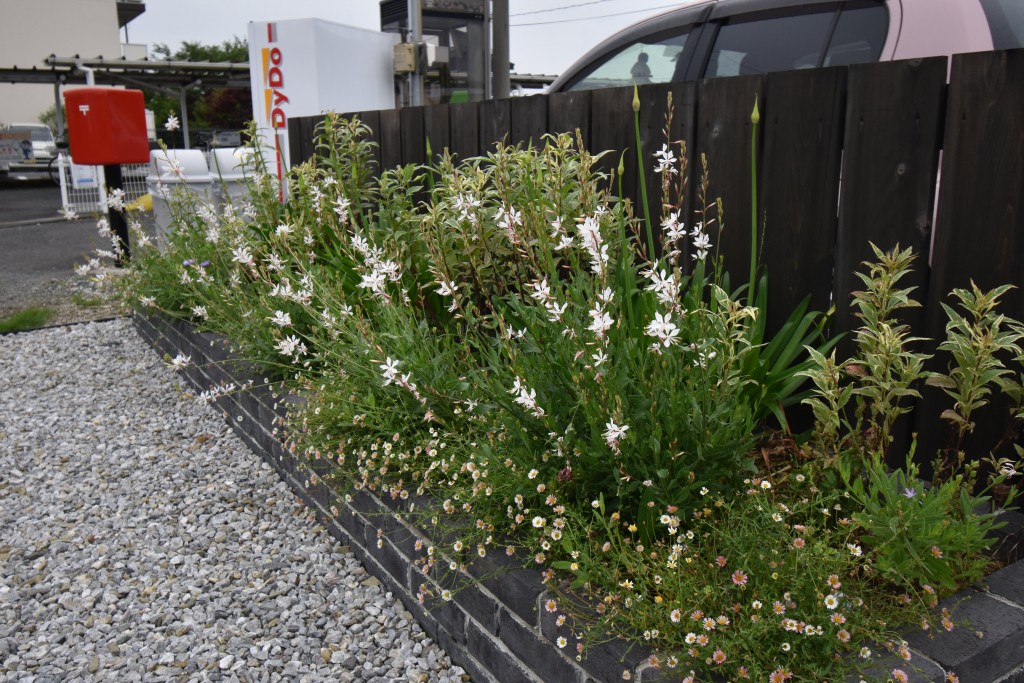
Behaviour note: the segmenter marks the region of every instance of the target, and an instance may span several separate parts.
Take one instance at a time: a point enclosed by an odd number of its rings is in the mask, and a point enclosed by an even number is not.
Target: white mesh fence
[[[106,199],[106,185],[102,166],[85,166],[72,163],[71,158],[61,153],[54,163],[57,168],[64,211],[83,215],[107,212]],[[146,176],[149,171],[149,164],[126,164],[121,166],[122,178],[126,204],[133,202],[147,193]]]

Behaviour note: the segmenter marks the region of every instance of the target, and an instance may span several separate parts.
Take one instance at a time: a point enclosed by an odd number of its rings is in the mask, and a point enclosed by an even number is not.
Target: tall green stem
[[[635,144],[638,163],[638,173],[640,185],[642,206],[646,232],[647,246],[648,251],[647,258],[653,260],[655,256],[652,224],[650,216],[642,149],[639,119],[640,103],[637,86],[634,84],[634,94],[632,104],[634,115]]]
[[[755,94],[755,102],[751,117],[752,128],[751,143],[751,233],[750,258],[748,288],[748,301],[752,303],[756,300],[755,285],[758,246],[757,233],[757,170],[756,158],[757,142],[757,129],[760,118],[757,99]]]

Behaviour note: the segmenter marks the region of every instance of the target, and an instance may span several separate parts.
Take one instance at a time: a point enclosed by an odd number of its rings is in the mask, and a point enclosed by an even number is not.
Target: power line
[[[520,16],[541,13],[552,12],[572,8],[596,4],[600,4],[612,0],[590,0],[589,2],[585,2],[574,4],[539,10],[510,14],[510,16]]]
[[[510,27],[517,27],[543,25],[576,22],[611,17],[621,16],[669,8],[678,7],[680,3],[673,3],[673,4],[615,13],[582,17],[574,19],[555,20],[547,21],[522,23],[510,24]]]

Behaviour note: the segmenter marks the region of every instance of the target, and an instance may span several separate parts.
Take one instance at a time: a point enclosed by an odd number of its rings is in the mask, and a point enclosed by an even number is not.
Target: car
[[[16,163],[12,163],[12,166],[29,165],[35,165],[40,164],[45,166],[57,152],[56,143],[51,130],[47,125],[40,123],[11,123],[4,132],[11,133],[27,133],[30,144],[24,145],[23,159]]]
[[[847,65],[971,52],[1024,47],[1024,0],[693,0],[624,29],[596,46],[565,71],[547,88],[550,93],[650,83],[690,81],[713,77],[758,74],[786,70]]]

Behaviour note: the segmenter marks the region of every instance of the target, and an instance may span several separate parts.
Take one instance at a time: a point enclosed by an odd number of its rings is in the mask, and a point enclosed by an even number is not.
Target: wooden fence
[[[723,198],[726,230],[711,235],[735,280],[745,281],[749,260],[751,113],[756,96],[761,114],[757,145],[760,222],[764,225],[761,259],[769,278],[768,326],[775,330],[806,294],[818,311],[838,304],[832,332],[846,332],[856,326],[848,303],[859,282],[852,274],[872,255],[869,245],[913,247],[919,256],[913,276],[917,297],[924,305],[906,316],[920,337],[943,338],[946,318],[941,307],[954,287],[969,287],[972,280],[985,289],[1008,283],[1017,286],[1004,298],[1004,313],[1024,320],[1024,91],[1024,50],[956,55],[949,72],[946,57],[639,87],[639,115],[643,169],[637,169],[631,89],[594,90],[491,101],[354,113],[372,128],[381,167],[426,161],[427,139],[435,153],[447,148],[461,159],[484,154],[503,138],[511,143],[538,142],[544,134],[579,130],[589,151],[614,150],[605,160],[610,169],[625,151],[624,193],[637,202],[640,172],[646,173],[653,216],[661,214],[653,154],[665,142],[662,130],[669,91],[675,104],[672,138],[686,141],[693,189],[702,153],[709,160],[710,196]],[[940,392],[926,393],[914,416],[920,451],[932,453],[948,432],[936,417],[948,403]],[[288,122],[293,165],[312,156],[314,131],[322,117],[305,117]],[[1004,435],[1007,421],[993,409],[976,434],[975,452],[983,454]]]

